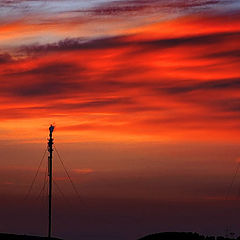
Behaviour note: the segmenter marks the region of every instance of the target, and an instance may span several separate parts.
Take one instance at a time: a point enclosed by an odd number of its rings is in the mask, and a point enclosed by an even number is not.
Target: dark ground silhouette
[[[49,238],[45,237],[32,236],[24,235],[18,235],[12,234],[0,233],[0,240],[47,240],[47,239],[49,240]],[[51,238],[51,240],[60,240],[62,239],[56,238]]]
[[[140,240],[231,240],[235,239],[240,240],[240,237],[236,238],[217,237],[212,236],[208,236],[206,237],[202,235],[196,234],[198,233],[184,232],[165,232],[161,233],[158,233],[149,235],[139,239]]]
[[[240,240],[240,236],[237,238],[230,238],[218,236],[219,237],[209,236],[205,236],[190,232],[165,232],[161,233],[158,233],[149,235],[139,239],[137,240]],[[26,235],[20,235],[12,234],[0,233],[0,240],[49,240],[49,238],[47,237],[32,236]],[[63,239],[57,238],[51,238],[51,240],[61,240]]]

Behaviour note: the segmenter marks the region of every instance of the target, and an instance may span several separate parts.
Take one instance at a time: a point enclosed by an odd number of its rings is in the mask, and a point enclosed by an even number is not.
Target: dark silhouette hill
[[[0,240],[49,240],[49,238],[45,237],[34,236],[22,235],[9,234],[5,233],[0,233]],[[62,239],[56,238],[51,238],[51,240],[60,240]]]
[[[209,236],[205,237],[205,236],[190,232],[164,232],[162,233],[158,233],[149,235],[139,239],[140,240],[233,240],[233,238],[229,238],[219,237]],[[238,237],[237,240],[240,240],[240,237]]]

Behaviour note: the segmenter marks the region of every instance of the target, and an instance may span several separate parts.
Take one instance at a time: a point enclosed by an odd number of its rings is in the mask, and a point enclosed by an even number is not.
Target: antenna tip
[[[55,127],[51,124],[49,128],[49,131],[52,133],[53,132]]]

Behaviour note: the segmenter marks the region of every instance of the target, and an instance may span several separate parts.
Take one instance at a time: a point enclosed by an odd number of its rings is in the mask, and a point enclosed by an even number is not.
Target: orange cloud
[[[113,135],[116,140],[122,139],[147,140],[202,140],[206,139],[219,141],[219,136],[225,136],[231,141],[236,141],[238,132],[239,108],[239,48],[239,20],[237,16],[228,15],[226,21],[222,21],[222,17],[216,16],[186,17],[148,26],[123,36],[107,37],[99,39],[84,41],[80,38],[67,39],[51,44],[42,45],[38,44],[21,47],[16,54],[12,53],[5,53],[1,55],[0,62],[3,66],[0,70],[1,116],[2,121],[1,128],[8,129],[10,136],[16,119],[22,122],[22,130],[17,130],[20,136],[27,136],[29,126],[35,127],[48,119],[54,120],[62,131],[62,138],[69,140],[67,134],[77,141],[79,135],[87,139],[98,138],[109,141]],[[164,25],[179,29],[176,34],[164,33]],[[207,22],[207,28],[200,27]]]
[[[73,169],[72,171],[78,174],[88,174],[96,172],[92,169],[87,168],[85,169]]]

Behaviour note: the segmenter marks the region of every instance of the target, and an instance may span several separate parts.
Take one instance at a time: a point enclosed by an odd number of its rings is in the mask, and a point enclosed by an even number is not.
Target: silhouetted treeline
[[[236,238],[228,238],[219,236],[219,237],[210,236],[206,236],[200,235],[196,233],[188,232],[165,232],[161,233],[158,233],[149,235],[139,239],[140,240],[231,240],[235,239],[240,240],[240,237]]]
[[[49,238],[45,237],[32,236],[24,235],[18,235],[12,234],[0,233],[0,240],[49,240]],[[51,238],[51,240],[60,240],[62,239],[56,238]]]

